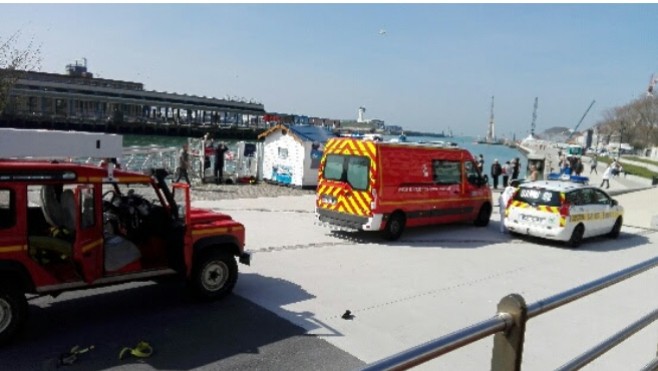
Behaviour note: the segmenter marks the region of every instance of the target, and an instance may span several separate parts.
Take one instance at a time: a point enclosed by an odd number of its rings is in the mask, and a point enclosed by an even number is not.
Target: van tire
[[[384,231],[383,235],[385,239],[390,241],[394,241],[399,239],[404,230],[406,221],[404,215],[400,212],[394,212],[391,216],[387,222]]]
[[[585,232],[585,228],[583,224],[578,224],[574,229],[570,238],[567,242],[567,246],[571,247],[572,248],[576,248],[580,246],[583,240],[584,232]]]
[[[611,231],[609,232],[608,237],[612,239],[616,239],[619,237],[623,222],[623,220],[621,216],[616,219],[616,220],[614,225]]]
[[[13,338],[22,328],[27,318],[28,312],[28,307],[27,300],[23,292],[14,286],[4,285],[0,285],[0,346],[9,343]]]
[[[491,205],[487,204],[483,204],[485,205],[482,205],[478,213],[478,215],[474,221],[474,225],[478,227],[486,227],[489,223],[492,211]]]
[[[192,270],[192,274],[188,283],[194,295],[199,299],[205,301],[209,301],[219,299],[224,297],[231,293],[237,281],[238,271],[236,260],[232,255],[222,252],[212,247],[210,250],[203,251],[200,256],[196,259]]]

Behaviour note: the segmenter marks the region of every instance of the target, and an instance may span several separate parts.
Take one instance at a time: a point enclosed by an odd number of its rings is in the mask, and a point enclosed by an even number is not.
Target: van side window
[[[9,190],[5,189],[0,189],[0,229],[4,229],[9,228],[15,225],[16,219],[16,215],[15,198],[13,192]]]
[[[447,185],[455,184],[459,184],[461,180],[461,161],[434,160],[432,161],[433,173],[433,179],[436,184]]]
[[[480,177],[479,172],[478,174],[477,166],[471,161],[467,161],[464,163],[465,173],[466,171],[467,180],[472,184],[477,184],[477,182]]]

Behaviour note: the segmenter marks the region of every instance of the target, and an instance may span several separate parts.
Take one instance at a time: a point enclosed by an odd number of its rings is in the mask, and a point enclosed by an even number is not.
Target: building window
[[[278,147],[278,155],[279,159],[287,159],[288,157],[288,148]]]

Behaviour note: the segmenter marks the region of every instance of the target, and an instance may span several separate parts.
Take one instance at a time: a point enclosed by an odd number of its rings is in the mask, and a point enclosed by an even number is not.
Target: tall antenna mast
[[[494,118],[494,96],[492,96],[491,99],[491,107],[490,118],[487,135],[486,138],[487,141],[494,141],[495,139]]]
[[[536,120],[537,116],[538,102],[538,97],[535,97],[533,112],[532,116],[531,129],[531,136],[534,137],[535,131]]]

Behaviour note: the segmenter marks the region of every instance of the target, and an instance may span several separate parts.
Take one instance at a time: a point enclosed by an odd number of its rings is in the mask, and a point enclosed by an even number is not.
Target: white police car
[[[612,238],[618,238],[623,222],[623,208],[605,192],[597,187],[587,185],[588,177],[561,177],[557,174],[550,174],[547,180],[522,183],[508,203],[506,210],[505,225],[511,233],[529,235],[553,240],[566,241],[570,247],[578,247],[584,238],[602,235],[606,235]]]

